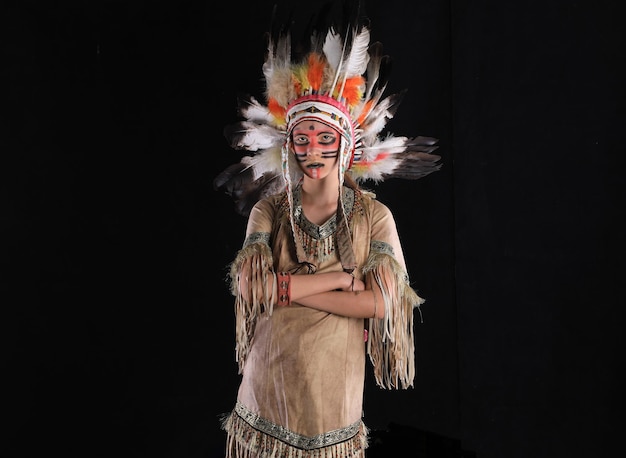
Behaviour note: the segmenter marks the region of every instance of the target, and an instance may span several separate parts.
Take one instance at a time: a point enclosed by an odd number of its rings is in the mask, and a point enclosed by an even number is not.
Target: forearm
[[[358,318],[383,318],[385,313],[383,300],[379,290],[376,286],[375,289],[371,289],[362,291],[330,291],[308,296],[296,301],[300,304],[312,308],[343,316]]]
[[[303,298],[322,293],[330,292],[338,290],[350,290],[354,277],[346,272],[337,271],[310,275],[291,275],[290,279],[291,301],[295,301],[300,302]]]
[[[360,280],[356,280],[353,276],[345,272],[340,271],[332,272],[320,273],[312,275],[290,275],[289,280],[289,296],[291,301],[298,301],[302,298],[320,293],[343,289],[344,290],[356,290],[363,289],[364,285]],[[246,301],[250,300],[250,293],[254,294],[254,297],[263,297],[263,292],[275,290],[275,297],[278,297],[278,273],[268,275],[263,279],[257,277],[253,280],[250,276],[252,270],[249,263],[244,263],[241,267],[238,279],[239,285],[239,290]]]
[[[345,272],[338,271],[305,275],[294,274],[289,276],[289,300],[308,307],[339,315],[358,318],[384,318],[384,302],[378,285],[373,282],[372,289],[366,290],[363,281],[357,279]],[[250,282],[249,275],[250,269],[249,265],[245,264],[239,278],[241,292],[245,300],[249,300]],[[267,283],[264,288],[261,284],[253,282],[257,297],[262,297],[262,290],[268,291],[279,286],[274,279],[274,275],[270,275],[266,278]],[[274,289],[276,299],[280,296],[279,291]]]

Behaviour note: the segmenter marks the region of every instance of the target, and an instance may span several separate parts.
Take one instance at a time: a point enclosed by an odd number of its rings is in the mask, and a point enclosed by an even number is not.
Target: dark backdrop
[[[234,213],[230,200],[212,190],[214,175],[240,157],[225,142],[221,129],[235,119],[236,95],[240,90],[262,96],[261,67],[272,2],[144,1],[51,2],[26,0],[2,2],[2,42],[1,229],[2,430],[0,458],[28,458],[48,455],[91,457],[219,457],[224,443],[218,416],[232,407],[237,390],[232,303],[225,281],[226,267],[243,240],[245,220]],[[378,439],[408,446],[405,456],[455,456],[450,447],[480,458],[606,457],[623,448],[624,381],[624,191],[622,183],[625,114],[624,34],[617,1],[366,1],[374,37],[395,60],[389,91],[409,90],[389,130],[400,135],[438,136],[443,169],[417,182],[385,182],[375,190],[396,216],[412,281],[425,299],[422,323],[416,323],[417,373],[414,389],[385,392],[366,382],[365,419]],[[297,11],[301,21],[315,2]],[[280,12],[294,2],[281,1]]]

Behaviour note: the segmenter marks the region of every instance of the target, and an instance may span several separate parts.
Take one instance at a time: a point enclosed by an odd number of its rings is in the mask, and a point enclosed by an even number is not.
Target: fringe
[[[230,289],[235,298],[236,344],[235,351],[239,372],[241,374],[251,347],[251,343],[258,318],[264,315],[269,317],[273,311],[273,305],[276,301],[276,276],[273,269],[272,255],[268,245],[262,241],[246,245],[239,251],[230,267]],[[250,301],[245,301],[239,288],[239,273],[244,263],[247,263],[250,268],[250,277],[248,295]]]
[[[307,259],[314,259],[320,264],[331,256],[335,250],[335,237],[331,234],[330,236],[320,239],[313,237],[303,230],[300,226],[296,225],[295,228],[297,235],[301,242]]]
[[[343,442],[315,449],[301,449],[281,441],[274,437],[253,428],[233,411],[221,417],[222,429],[227,432],[226,451],[225,458],[365,458],[365,450],[368,446],[368,429],[362,422],[358,434]]]
[[[386,389],[406,389],[413,386],[415,374],[415,359],[413,321],[413,314],[414,308],[418,308],[424,301],[413,289],[409,283],[407,274],[397,261],[389,253],[371,252],[366,264],[362,269],[364,274],[371,274],[373,279],[381,289],[385,306],[385,317],[381,319],[370,319],[367,352],[373,365],[376,384],[380,387]]]

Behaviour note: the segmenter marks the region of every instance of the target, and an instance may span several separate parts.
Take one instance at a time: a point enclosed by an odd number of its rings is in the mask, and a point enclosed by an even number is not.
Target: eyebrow
[[[304,133],[308,130],[309,131],[316,131],[315,126],[310,125],[312,126],[308,126],[308,128],[295,128],[292,132],[293,134],[300,133]],[[338,133],[334,130],[330,128],[326,127],[327,128],[321,128],[319,131],[320,134],[325,133],[325,134],[329,133],[333,134],[337,134]]]

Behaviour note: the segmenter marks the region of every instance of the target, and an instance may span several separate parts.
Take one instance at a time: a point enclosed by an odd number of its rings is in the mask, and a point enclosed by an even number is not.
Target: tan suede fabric
[[[237,398],[239,416],[254,429],[298,448],[328,446],[330,440],[345,441],[367,431],[362,422],[362,407],[367,349],[363,330],[371,325],[366,320],[342,317],[295,304],[285,307],[260,307],[238,301],[238,307],[247,313],[245,320],[238,317],[238,326],[246,326],[246,332],[237,333],[246,342],[239,342],[242,379]],[[354,274],[362,279],[362,269],[370,259],[371,241],[381,242],[389,251],[382,255],[391,259],[395,269],[389,269],[391,276],[405,277],[405,263],[393,217],[388,208],[369,195],[357,191],[355,204],[349,217],[355,255],[358,267]],[[283,194],[259,201],[250,215],[246,235],[261,243],[268,239],[271,249],[271,263],[258,262],[259,266],[273,266],[273,271],[292,271],[297,268],[293,237]],[[411,313],[413,304],[404,304],[408,311],[402,314],[392,313],[388,317],[404,316],[405,323],[397,323],[397,336],[380,337],[379,347],[388,345],[381,340],[404,339],[403,347],[411,349],[400,358],[410,358],[411,362],[398,365],[402,367],[413,364],[412,319],[407,321],[406,315]],[[334,253],[317,265],[317,272],[340,271],[342,267]],[[403,292],[388,292],[385,307],[399,307],[395,296]],[[248,257],[253,251],[257,257],[263,250],[253,249],[239,254]],[[225,426],[231,440],[236,433]],[[379,372],[387,369],[386,363],[380,363]],[[268,234],[268,238],[254,237],[259,234]],[[374,269],[370,264],[369,273]]]

